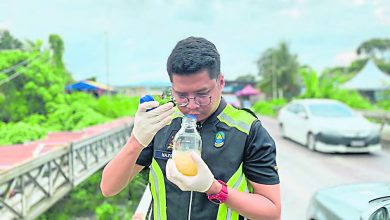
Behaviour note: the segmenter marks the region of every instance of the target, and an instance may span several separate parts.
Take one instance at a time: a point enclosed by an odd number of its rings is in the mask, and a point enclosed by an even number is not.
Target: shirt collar
[[[197,123],[199,123],[203,125],[203,124],[207,122],[208,123],[210,123],[216,120],[218,115],[220,115],[225,108],[227,104],[224,98],[221,95],[221,99],[218,107],[215,111],[215,112],[211,114],[208,118],[200,122]]]

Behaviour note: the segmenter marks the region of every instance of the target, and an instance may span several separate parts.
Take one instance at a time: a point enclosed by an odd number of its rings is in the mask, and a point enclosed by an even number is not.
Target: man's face
[[[222,74],[216,79],[210,79],[207,68],[198,72],[194,74],[188,75],[184,75],[172,74],[172,94],[179,104],[180,101],[186,101],[187,98],[189,98],[189,102],[187,106],[182,106],[178,105],[179,110],[184,114],[191,114],[196,115],[198,121],[204,120],[210,116],[217,109],[220,102],[221,96],[222,91],[224,87],[224,78]],[[210,103],[206,105],[202,105],[198,104],[198,103],[204,104],[210,102]],[[194,99],[196,97],[198,102],[197,104]]]

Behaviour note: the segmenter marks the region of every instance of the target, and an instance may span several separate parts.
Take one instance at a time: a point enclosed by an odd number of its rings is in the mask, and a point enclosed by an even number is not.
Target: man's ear
[[[221,90],[222,91],[223,91],[225,84],[224,75],[221,73],[219,77],[218,76],[219,80],[218,83]]]

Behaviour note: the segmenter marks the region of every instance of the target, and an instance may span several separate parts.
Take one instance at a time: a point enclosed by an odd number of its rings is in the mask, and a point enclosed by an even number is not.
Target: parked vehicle
[[[351,184],[325,188],[318,191],[313,195],[308,208],[306,219],[313,220],[345,220],[349,219],[364,220],[390,220],[390,183],[362,183],[360,184]]]
[[[369,121],[361,115],[339,101],[324,99],[304,99],[300,100],[295,100],[286,105],[279,111],[278,120],[282,136],[290,139],[307,146],[309,149],[324,152],[373,152],[381,150],[380,137],[380,126]]]

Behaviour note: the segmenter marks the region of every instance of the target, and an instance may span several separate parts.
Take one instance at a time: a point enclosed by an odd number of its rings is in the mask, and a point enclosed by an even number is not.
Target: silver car
[[[336,100],[322,99],[303,99],[299,100],[295,100],[286,105],[279,111],[278,120],[282,136],[290,139],[307,146],[309,149],[324,152],[373,152],[381,150],[380,137],[380,126],[371,122],[344,104]]]
[[[390,183],[363,183],[361,184],[352,184],[326,188],[319,190],[314,194],[308,207],[306,219],[313,220],[354,220],[390,220]]]

